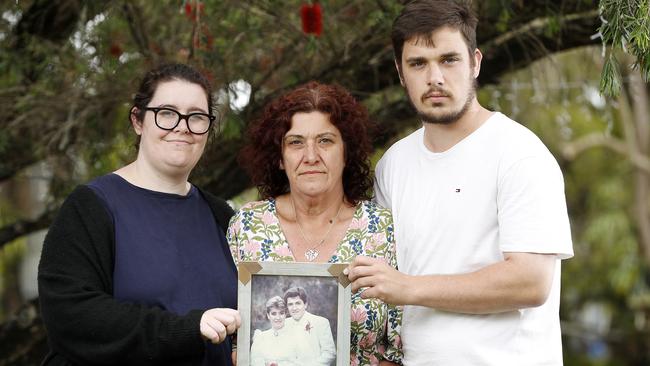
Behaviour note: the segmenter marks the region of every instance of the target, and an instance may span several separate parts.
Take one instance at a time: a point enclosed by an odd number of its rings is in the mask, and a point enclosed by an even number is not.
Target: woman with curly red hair
[[[391,212],[370,201],[372,184],[369,159],[371,146],[368,135],[370,124],[366,109],[343,87],[311,82],[295,89],[276,99],[267,105],[260,117],[252,122],[248,131],[248,142],[241,154],[241,162],[259,191],[262,200],[250,203],[241,208],[231,220],[227,236],[235,262],[244,261],[261,261],[349,263],[357,255],[384,258],[391,266],[396,266],[393,225]],[[362,299],[358,291],[352,295],[351,328],[351,365],[372,365],[401,363],[401,343],[399,333],[402,310],[375,299]],[[330,365],[334,354],[328,359],[323,351],[319,357],[303,360],[304,364]],[[287,320],[288,327],[297,319]]]

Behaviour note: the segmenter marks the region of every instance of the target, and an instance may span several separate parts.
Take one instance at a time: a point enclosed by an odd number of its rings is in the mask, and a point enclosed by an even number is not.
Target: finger
[[[238,329],[241,325],[241,316],[239,312],[240,311],[235,311],[236,326]]]
[[[383,299],[380,292],[378,288],[374,287],[368,287],[362,291],[360,295],[362,299],[368,299],[375,298],[379,299],[383,301]]]
[[[228,326],[236,321],[235,316],[235,314],[220,308],[218,309],[214,309],[214,311],[211,311],[210,314],[213,319],[217,320],[223,324],[224,326]],[[231,310],[233,309],[229,309],[227,310]]]
[[[230,316],[232,316],[232,319],[229,319],[230,322],[235,325],[236,329],[240,327],[241,325],[241,317],[239,311],[234,309],[226,308],[221,308],[218,310],[223,310],[224,313]]]
[[[219,336],[217,332],[206,322],[201,321],[200,327],[201,335],[206,339],[212,342],[216,338],[218,339]]]
[[[233,321],[233,322],[227,325],[226,327],[226,331],[228,335],[235,333],[236,329],[237,331],[237,326],[236,322]]]
[[[230,325],[231,323],[234,327],[233,331],[237,329],[241,326],[241,316],[238,310],[228,308],[224,308],[225,312],[232,317],[232,318],[228,320]]]
[[[365,266],[357,266],[351,269],[348,278],[351,281],[355,281],[361,278],[375,275],[381,269],[375,266],[367,266],[363,265]]]
[[[358,291],[362,288],[367,287],[372,287],[376,284],[373,277],[362,277],[352,282],[352,293],[356,293]]]
[[[370,265],[374,263],[375,258],[370,257],[361,255],[359,255],[354,258],[351,264],[352,267],[361,266],[365,266]]]
[[[212,322],[208,322],[208,324],[214,331],[217,335],[217,336],[211,339],[212,343],[216,344],[220,343],[227,337],[226,328],[221,322],[215,321],[210,321]]]

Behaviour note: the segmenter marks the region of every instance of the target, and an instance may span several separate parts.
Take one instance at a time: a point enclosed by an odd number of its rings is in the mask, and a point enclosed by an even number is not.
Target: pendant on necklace
[[[318,256],[319,255],[319,251],[313,248],[308,250],[304,253],[305,257],[309,262],[313,262]]]

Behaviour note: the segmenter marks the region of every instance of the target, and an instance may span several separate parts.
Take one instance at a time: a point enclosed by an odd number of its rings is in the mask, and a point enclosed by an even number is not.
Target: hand
[[[241,318],[237,310],[226,308],[213,308],[215,309],[210,309],[203,313],[200,322],[200,330],[203,337],[215,344],[223,342],[229,334],[233,334],[241,325]]]
[[[361,298],[376,298],[390,304],[401,305],[408,303],[407,297],[410,293],[407,287],[410,283],[410,276],[402,273],[387,264],[383,259],[361,256],[357,256],[344,272],[352,283],[352,291],[353,293],[365,287],[361,294]]]

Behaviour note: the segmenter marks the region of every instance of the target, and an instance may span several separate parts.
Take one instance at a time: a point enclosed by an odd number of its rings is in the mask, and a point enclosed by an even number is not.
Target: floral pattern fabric
[[[351,297],[351,334],[350,347],[351,355],[350,366],[377,365],[383,359],[401,364],[402,357],[400,332],[402,311],[401,307],[386,304],[377,299],[362,299],[358,291]],[[231,219],[227,234],[229,245],[236,264],[240,261],[258,261],[291,262],[296,261],[278,221],[275,199],[247,203]],[[361,255],[385,259],[391,266],[396,267],[393,221],[390,211],[369,201],[363,201],[358,204],[345,236],[340,243],[328,262],[333,263],[350,263],[356,255]]]

